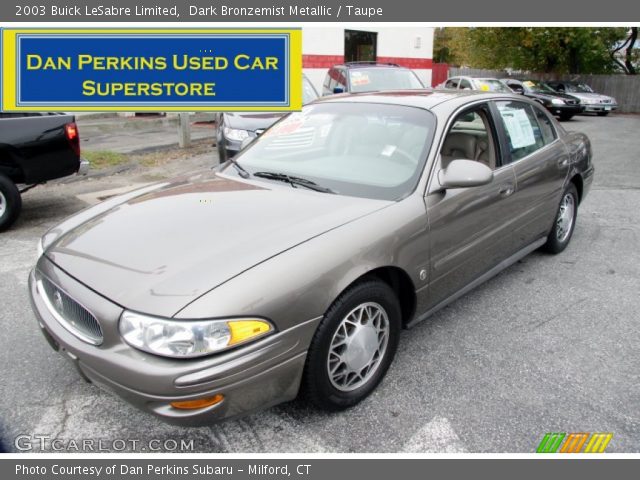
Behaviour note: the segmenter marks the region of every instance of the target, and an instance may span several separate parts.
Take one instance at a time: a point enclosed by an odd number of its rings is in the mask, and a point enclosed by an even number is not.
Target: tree
[[[634,50],[636,42],[638,38],[638,27],[631,27],[627,38],[617,47],[611,52],[611,57],[613,60],[626,74],[633,75],[637,74],[637,70],[634,63],[638,62],[638,52]],[[617,58],[617,54],[624,49],[624,61]]]
[[[506,69],[562,74],[613,73],[619,69],[619,64],[614,59],[614,51],[627,36],[630,29],[625,28],[561,27],[482,27],[478,28],[449,28],[440,37],[440,41],[447,41],[446,45],[439,44],[433,48],[443,49],[447,47],[449,57],[457,64],[475,68]]]

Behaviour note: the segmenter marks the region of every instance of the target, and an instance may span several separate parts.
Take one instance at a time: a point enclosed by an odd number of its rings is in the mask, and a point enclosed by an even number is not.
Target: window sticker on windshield
[[[480,85],[480,90],[485,91],[490,91],[490,88],[488,84],[483,83],[483,84]]]
[[[533,128],[529,119],[525,111],[521,109],[513,109],[508,107],[504,107],[499,110],[510,138],[511,144],[513,149],[517,149],[529,146],[536,143],[534,136]]]
[[[385,145],[381,152],[381,154],[382,156],[391,157],[395,151],[397,147],[394,145]]]
[[[357,86],[362,85],[366,85],[370,83],[370,80],[368,75],[361,72],[353,72],[352,75],[351,81],[352,85]]]

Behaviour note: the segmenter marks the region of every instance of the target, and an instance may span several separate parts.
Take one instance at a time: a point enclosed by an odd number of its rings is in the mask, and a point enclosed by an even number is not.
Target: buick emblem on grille
[[[62,295],[60,291],[56,290],[53,295],[53,302],[54,306],[59,313],[64,313],[64,304]]]

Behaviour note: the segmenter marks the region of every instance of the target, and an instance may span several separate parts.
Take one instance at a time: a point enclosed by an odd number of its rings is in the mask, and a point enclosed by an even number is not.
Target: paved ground
[[[81,148],[89,150],[107,150],[122,153],[138,153],[150,150],[177,145],[178,139],[178,117],[172,113],[165,116],[158,116],[152,115],[132,117],[77,116],[77,120],[81,138]],[[206,138],[213,140],[212,114],[207,113],[199,113],[190,115],[190,126],[191,136],[194,141]]]
[[[590,134],[596,154],[597,174],[594,187],[580,211],[578,224],[571,245],[560,257],[534,253],[414,329],[404,332],[396,361],[376,393],[354,409],[338,414],[319,413],[295,401],[256,415],[207,428],[183,429],[165,425],[81,381],[72,367],[49,348],[36,327],[27,297],[26,278],[35,258],[37,238],[48,228],[85,205],[76,195],[148,181],[188,168],[207,165],[212,154],[158,168],[36,189],[25,196],[24,214],[13,230],[0,236],[0,325],[4,333],[0,338],[2,436],[9,447],[18,434],[37,434],[69,440],[100,439],[107,448],[113,439],[140,440],[137,449],[149,448],[148,440],[157,440],[171,451],[175,441],[192,440],[197,452],[533,452],[545,432],[614,432],[610,452],[640,452],[640,331],[638,318],[640,282],[640,159],[640,117],[619,115],[606,118],[578,117],[564,126]]]

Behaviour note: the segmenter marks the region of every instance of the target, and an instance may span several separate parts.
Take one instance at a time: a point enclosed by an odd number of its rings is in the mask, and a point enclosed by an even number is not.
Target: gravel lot
[[[27,296],[27,276],[35,261],[37,239],[50,227],[91,202],[96,192],[154,180],[209,163],[212,153],[158,167],[128,171],[117,175],[38,187],[24,196],[24,213],[12,230],[0,236],[0,352],[1,374],[0,433],[6,448],[15,451],[14,440],[17,435],[42,435],[63,440],[58,446],[74,448],[68,441],[101,440],[100,448],[109,450],[130,449],[145,451],[155,448],[174,451],[184,439],[197,451],[210,452],[533,452],[546,432],[614,432],[608,452],[640,452],[640,330],[639,326],[640,292],[640,116],[614,115],[606,118],[578,116],[564,126],[588,133],[595,148],[596,182],[581,209],[571,246],[558,257],[536,252],[410,331],[404,331],[396,360],[377,392],[357,407],[339,414],[319,413],[296,401],[238,420],[205,428],[183,429],[166,425],[82,381],[72,366],[50,348],[38,330]],[[52,450],[49,444],[34,442],[34,450]]]

